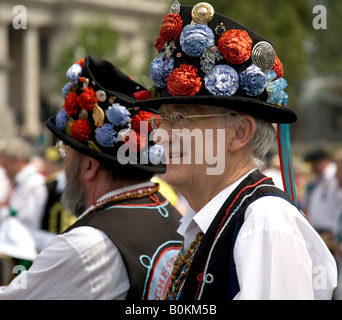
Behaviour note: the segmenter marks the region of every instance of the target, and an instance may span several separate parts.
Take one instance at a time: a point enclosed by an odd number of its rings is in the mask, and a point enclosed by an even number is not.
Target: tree
[[[88,55],[92,55],[109,61],[113,63],[119,68],[124,68],[128,63],[130,59],[130,55],[128,54],[123,58],[117,56],[117,51],[120,41],[119,33],[113,29],[105,19],[98,19],[94,22],[89,22],[85,25],[81,25],[75,30],[73,39],[71,43],[62,48],[58,56],[53,72],[55,76],[55,80],[56,84],[54,86],[60,95],[61,90],[67,81],[66,76],[66,72],[70,66],[82,58]]]
[[[309,75],[312,76],[340,76],[342,73],[342,60],[341,56],[342,48],[342,43],[340,35],[342,28],[342,2],[338,0],[311,0],[310,5],[311,9],[318,5],[323,5],[326,9],[327,28],[323,29],[311,27],[308,37],[308,46],[310,54],[310,64]],[[318,16],[317,14],[313,14],[312,17]]]

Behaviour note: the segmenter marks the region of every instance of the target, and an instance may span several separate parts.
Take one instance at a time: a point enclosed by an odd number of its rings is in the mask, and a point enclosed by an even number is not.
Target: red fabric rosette
[[[148,131],[149,133],[152,129],[152,127],[149,121],[153,113],[152,113],[145,111],[139,111],[139,113],[133,116],[132,119],[132,129],[137,132],[140,132],[140,123],[143,121],[147,121],[148,123]]]
[[[220,51],[223,56],[228,62],[232,64],[239,64],[243,63],[248,60],[251,54],[252,50],[252,45],[253,41],[245,30],[236,29],[232,29],[225,32],[220,38],[218,43],[218,47]]]
[[[191,65],[182,64],[179,68],[174,69],[172,73],[169,76],[167,80],[167,86],[169,93],[173,96],[194,96],[201,89],[202,83],[202,79],[197,74],[197,68]]]
[[[183,22],[180,15],[178,14],[170,13],[166,15],[165,15],[163,19],[162,24],[160,28],[159,36],[155,43],[155,47],[158,51],[160,53],[162,48],[166,42],[171,41],[177,41],[181,33],[183,25]]]
[[[87,87],[82,94],[79,95],[78,100],[79,106],[84,109],[89,111],[93,111],[94,105],[94,104],[98,102],[97,97],[96,99],[96,94],[94,91],[91,87]]]
[[[155,43],[155,47],[158,51],[160,53],[162,48],[164,45],[166,41],[163,38],[159,37],[158,38]]]
[[[74,92],[69,92],[65,98],[63,107],[66,111],[69,116],[74,116],[77,114],[79,105],[78,100],[78,95]]]
[[[90,132],[91,134],[90,122],[86,119],[78,119],[80,120],[75,120],[72,124],[70,130],[70,136],[74,139],[80,142],[86,142],[89,138]]]
[[[125,139],[125,143],[128,149],[129,150],[133,152],[139,152],[147,146],[147,137],[146,135],[142,135],[138,132],[136,132],[132,130],[130,130],[127,134]]]
[[[84,61],[85,63],[85,58],[80,59],[78,62],[77,60],[77,64],[79,64],[83,69]]]
[[[166,15],[165,15],[163,19],[159,34],[161,38],[165,40],[165,42],[172,41],[176,41],[179,37],[181,33],[183,24],[183,22],[179,14],[170,13]]]
[[[272,70],[274,70],[279,78],[283,78],[283,65],[281,61],[280,60],[276,54],[275,57],[275,62],[273,67]]]

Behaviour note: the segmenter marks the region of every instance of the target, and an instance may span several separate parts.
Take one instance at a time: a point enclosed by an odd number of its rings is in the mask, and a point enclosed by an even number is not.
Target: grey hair
[[[254,134],[252,138],[247,145],[250,151],[251,159],[250,159],[254,166],[258,168],[262,168],[265,163],[265,157],[268,152],[271,148],[273,144],[276,137],[276,133],[271,123],[257,117],[253,117],[255,121],[256,125],[256,129]],[[228,117],[220,117],[218,121],[223,121],[224,125],[226,125],[228,129],[234,126],[244,126],[245,120],[242,115],[244,114],[232,110],[232,109],[216,107],[209,106],[209,111],[214,113],[218,113],[218,108],[220,113],[226,113],[232,115]]]
[[[25,162],[29,162],[33,154],[33,150],[31,145],[23,139],[18,137],[6,141],[2,149],[2,153],[11,159],[15,160],[19,159],[23,159]]]

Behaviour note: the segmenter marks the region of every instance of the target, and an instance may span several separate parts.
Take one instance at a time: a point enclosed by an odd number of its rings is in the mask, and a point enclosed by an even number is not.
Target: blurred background
[[[157,54],[153,44],[157,37],[162,17],[168,12],[173,0],[28,0],[22,1],[0,0],[0,140],[20,134],[27,137],[44,147],[50,143],[51,138],[44,125],[44,121],[51,115],[55,115],[62,106],[61,90],[66,82],[65,73],[70,65],[89,53],[109,60],[145,86],[149,87],[148,72],[149,64]],[[288,80],[289,85],[287,90],[290,95],[288,107],[298,112],[299,120],[292,128],[293,153],[301,156],[316,145],[332,149],[340,147],[342,139],[342,43],[341,39],[342,21],[342,0],[304,0],[294,1],[272,0],[246,0],[240,1],[210,0],[216,11],[226,15],[242,23],[271,40],[284,67],[284,78]],[[323,5],[326,9],[326,21],[319,20],[318,15],[323,12],[313,11],[316,5]],[[181,0],[181,4],[197,4],[195,0]],[[323,29],[318,29],[312,25],[315,18]]]
[[[56,152],[52,135],[44,125],[48,117],[56,115],[63,105],[62,90],[67,81],[66,72],[71,65],[87,55],[93,55],[110,61],[148,89],[152,84],[149,78],[149,64],[158,53],[154,47],[163,16],[169,12],[173,0],[0,0],[0,155],[10,156],[7,165],[19,163],[22,170],[34,169],[44,192],[37,192],[44,218],[37,218],[35,229],[44,230],[44,240],[62,231],[75,220],[71,213],[66,213],[59,201],[63,186],[63,163]],[[342,0],[209,0],[216,11],[240,22],[270,40],[284,66],[284,77],[288,82],[287,92],[290,96],[288,107],[297,113],[298,121],[291,126],[292,148],[297,196],[299,205],[333,253],[341,269],[342,263],[342,42]],[[7,244],[5,235],[17,239],[22,232],[10,229],[5,223],[17,220],[1,219],[2,215],[7,217],[12,204],[23,203],[23,211],[27,210],[25,201],[33,194],[19,195],[16,199],[12,198],[13,191],[19,184],[13,179],[24,172],[17,170],[11,181],[7,181],[9,171],[2,168],[3,159],[0,164],[0,258],[0,285],[6,283],[13,277],[12,266],[18,264],[12,259],[4,259],[1,254],[8,254],[12,257],[33,260],[32,256],[16,256],[13,251],[1,251],[1,245]],[[272,177],[276,185],[282,186],[275,145],[264,173]],[[35,157],[29,163],[23,160],[24,147],[18,147],[11,141],[12,137],[21,137],[33,147]],[[181,196],[177,194],[177,207],[183,215],[188,208]],[[342,300],[342,275],[333,298]],[[179,0],[181,4],[196,5],[200,0]],[[35,251],[39,252],[43,245],[32,242]],[[28,177],[22,180],[28,183],[33,176],[30,172]],[[18,248],[29,242],[23,239]],[[328,153],[335,154],[333,158],[327,157]],[[46,193],[47,202],[41,196]],[[10,151],[14,149],[15,157]]]

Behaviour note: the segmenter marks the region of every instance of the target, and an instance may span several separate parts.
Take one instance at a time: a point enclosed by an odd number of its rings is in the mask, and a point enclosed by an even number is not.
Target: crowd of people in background
[[[339,270],[341,270],[342,258],[342,150],[338,150],[331,152],[321,149],[316,149],[305,154],[302,158],[296,157],[293,158],[293,164],[298,206],[305,215],[311,224],[321,236],[336,259]],[[281,180],[280,165],[277,154],[269,158],[268,164],[263,173],[273,177],[274,183],[281,188]],[[335,299],[342,299],[341,284],[341,277],[339,274],[339,284],[335,294]]]
[[[35,154],[32,144],[22,137],[0,142],[0,274],[0,285],[4,285],[14,278],[13,267],[19,265],[29,268],[36,255],[40,252],[52,237],[62,232],[76,221],[76,217],[62,207],[61,198],[65,180],[63,162],[54,146],[47,147],[41,155]],[[312,225],[319,233],[335,257],[339,268],[342,263],[342,149],[332,153],[320,149],[312,151],[301,158],[294,156],[293,164],[298,205]],[[161,184],[161,191],[183,215],[191,209],[182,195],[169,185],[160,176],[153,179]],[[276,186],[282,188],[282,183],[278,155],[270,155],[263,173],[272,178]],[[340,280],[336,291],[335,298],[342,299]]]
[[[62,160],[59,156],[55,147],[47,147],[43,154],[35,154],[33,144],[26,139],[19,137],[1,142],[0,149],[0,187],[1,191],[0,206],[0,279],[1,286],[7,283],[16,275],[12,271],[12,266],[19,265],[29,268],[36,255],[40,252],[52,237],[62,232],[77,219],[70,212],[63,208],[61,201],[61,194],[63,190],[65,179]]]

